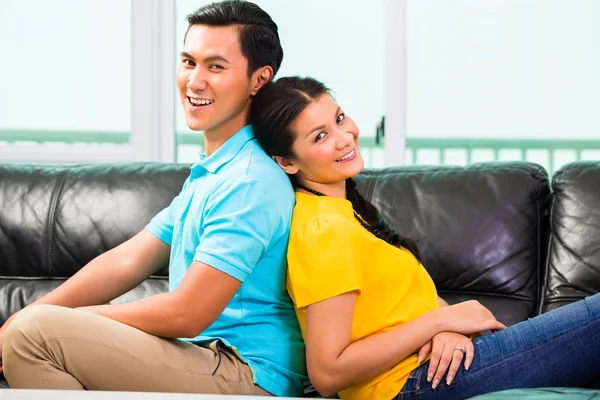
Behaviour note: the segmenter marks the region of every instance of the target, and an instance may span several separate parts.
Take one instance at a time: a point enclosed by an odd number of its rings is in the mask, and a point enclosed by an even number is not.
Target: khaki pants
[[[3,362],[6,379],[12,388],[46,389],[74,389],[195,393],[268,395],[270,394],[254,384],[251,369],[218,340],[204,347],[177,340],[160,338],[107,318],[86,312],[62,307],[42,305],[23,310],[11,324],[5,334],[3,349]]]

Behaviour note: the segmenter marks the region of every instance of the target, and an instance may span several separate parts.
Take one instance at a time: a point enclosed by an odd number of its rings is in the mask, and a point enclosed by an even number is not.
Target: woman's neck
[[[318,192],[326,196],[331,197],[346,199],[346,182],[342,181],[333,183],[322,183],[300,179],[298,183],[301,185]],[[296,190],[305,193],[313,194],[301,188],[297,188]]]

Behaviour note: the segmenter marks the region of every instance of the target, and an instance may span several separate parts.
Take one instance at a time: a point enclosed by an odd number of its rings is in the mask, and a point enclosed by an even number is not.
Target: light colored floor
[[[79,400],[83,399],[88,400],[103,400],[107,399],[114,400],[237,400],[246,399],[250,400],[271,399],[274,397],[258,396],[209,395],[203,394],[154,393],[129,392],[89,391],[38,390],[0,389],[0,400]],[[293,398],[277,398],[284,400]]]

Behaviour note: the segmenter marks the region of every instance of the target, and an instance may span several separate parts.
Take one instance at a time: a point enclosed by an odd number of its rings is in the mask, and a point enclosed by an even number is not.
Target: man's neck
[[[237,116],[213,129],[208,129],[203,131],[204,137],[204,146],[206,157],[208,157],[215,152],[229,139],[245,126],[248,124],[248,112],[242,112]]]
[[[244,126],[240,126],[239,129],[234,129],[226,131],[222,129],[218,129],[213,131],[204,131],[204,146],[206,157],[208,157],[214,153],[230,138]]]

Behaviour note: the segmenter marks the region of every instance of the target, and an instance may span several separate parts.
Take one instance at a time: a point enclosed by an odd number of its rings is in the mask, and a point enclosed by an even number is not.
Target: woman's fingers
[[[497,324],[497,327],[494,329],[498,330],[502,330],[506,328],[507,327],[503,324],[497,321],[496,320]]]
[[[417,359],[418,364],[420,364],[426,359],[427,355],[431,352],[432,346],[432,342],[430,341],[421,347],[421,348],[418,353],[418,361]]]
[[[419,360],[422,352],[431,350],[430,364],[427,373],[427,381],[432,383],[432,389],[435,389],[446,375],[446,384],[450,385],[454,380],[464,360],[464,368],[468,370],[474,358],[474,346],[469,338],[459,334],[448,332],[444,332],[437,335],[428,343],[421,348],[419,352]]]
[[[457,345],[453,351],[452,356],[452,360],[446,378],[446,384],[449,385],[451,384],[458,371],[464,356],[463,349],[466,353],[465,347],[457,344]]]
[[[427,381],[430,382],[433,380],[439,365],[442,355],[443,357],[444,344],[443,342],[434,340],[432,347],[430,362],[427,375]]]
[[[464,366],[465,370],[468,370],[470,367],[474,357],[474,347],[473,343],[469,340],[465,345],[466,352]]]
[[[433,378],[432,388],[434,389],[438,386],[447,370],[450,364],[453,360],[453,351],[454,347],[451,342],[449,343],[445,343],[442,353],[440,357],[439,362],[437,369]],[[462,352],[459,352],[461,357],[462,361]]]
[[[502,330],[506,328],[506,326],[500,322],[496,320],[488,320],[482,327],[481,331],[490,330]]]

